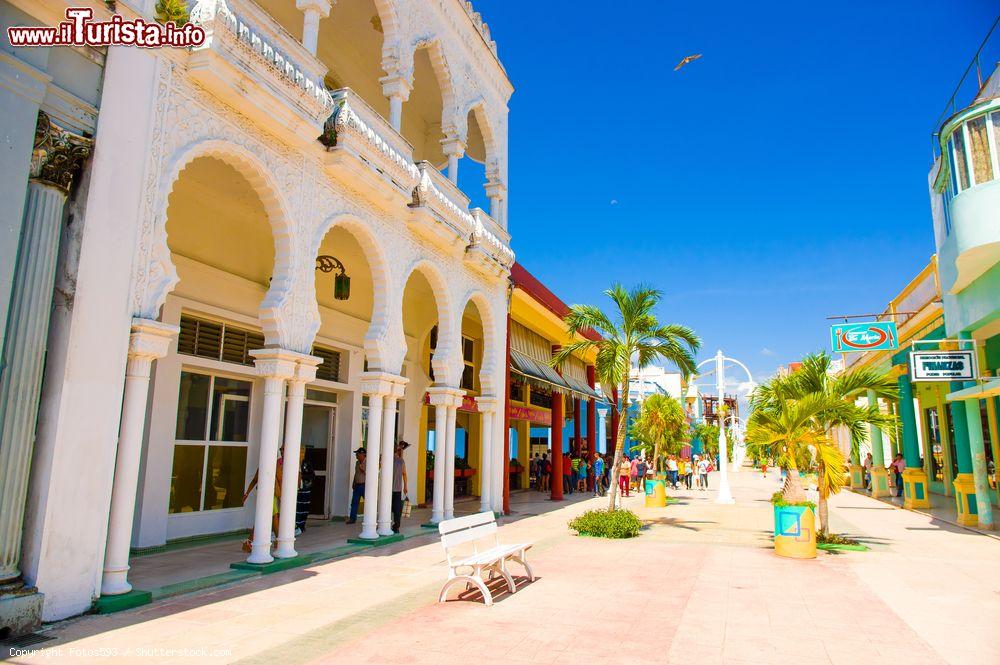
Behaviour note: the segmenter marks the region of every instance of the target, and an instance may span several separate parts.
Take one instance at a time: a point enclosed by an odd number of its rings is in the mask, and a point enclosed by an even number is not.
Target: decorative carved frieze
[[[39,111],[35,134],[30,170],[30,179],[51,185],[68,194],[73,184],[74,179],[91,153],[93,144],[91,139],[69,132],[52,121],[44,111]]]

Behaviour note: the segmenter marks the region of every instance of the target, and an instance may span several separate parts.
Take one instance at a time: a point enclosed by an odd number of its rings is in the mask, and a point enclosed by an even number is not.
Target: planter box
[[[801,559],[815,558],[817,549],[816,540],[815,515],[812,508],[808,506],[780,506],[774,505],[774,539],[775,553],[780,556]]]

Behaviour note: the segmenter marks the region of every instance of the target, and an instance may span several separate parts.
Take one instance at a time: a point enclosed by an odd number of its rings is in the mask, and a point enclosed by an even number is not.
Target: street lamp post
[[[719,485],[716,502],[722,504],[731,504],[735,502],[732,496],[728,480],[728,473],[727,446],[724,417],[719,416]],[[724,405],[725,387],[725,364],[727,360],[738,365],[747,373],[751,388],[753,388],[753,381],[751,373],[745,365],[737,360],[725,357],[720,349],[714,358],[704,361],[697,366],[699,368],[714,360],[716,365],[715,370],[718,395],[718,408],[719,414]]]

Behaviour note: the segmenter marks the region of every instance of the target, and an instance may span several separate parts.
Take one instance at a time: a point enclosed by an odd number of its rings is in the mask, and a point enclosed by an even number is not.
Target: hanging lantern
[[[334,299],[339,300],[348,300],[350,296],[350,277],[343,273],[335,275],[334,282]]]
[[[334,279],[334,284],[333,295],[335,300],[348,300],[350,296],[350,278],[346,274],[346,270],[343,264],[335,257],[328,255],[321,255],[316,258],[316,269],[324,273],[336,272]]]

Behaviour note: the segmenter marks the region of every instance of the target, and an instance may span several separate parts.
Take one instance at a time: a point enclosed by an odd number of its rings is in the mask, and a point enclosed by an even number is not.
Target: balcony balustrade
[[[247,0],[199,0],[191,12],[190,21],[206,31],[206,40],[201,46],[191,49],[188,66],[191,76],[224,101],[264,125],[303,140],[313,140],[322,133],[323,127],[333,108],[333,99],[322,83],[327,68],[255,3]]]
[[[326,164],[330,170],[346,178],[379,191],[386,189],[381,185],[388,184],[390,194],[384,198],[387,205],[394,202],[409,201],[420,179],[420,173],[412,161],[413,147],[358,95],[347,87],[332,92],[334,111],[327,121],[322,139],[327,148]]]

